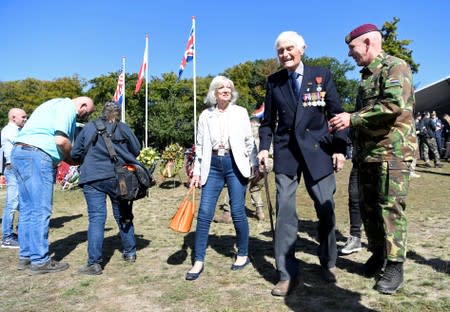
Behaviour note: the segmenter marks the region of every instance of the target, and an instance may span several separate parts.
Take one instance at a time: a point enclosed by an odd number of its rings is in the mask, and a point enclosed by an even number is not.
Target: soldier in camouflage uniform
[[[365,276],[374,276],[384,268],[384,272],[377,281],[375,288],[382,293],[393,294],[400,288],[403,282],[403,263],[406,259],[407,219],[405,213],[409,182],[409,170],[417,148],[415,123],[413,115],[414,97],[411,71],[407,63],[400,59],[386,54],[382,49],[382,36],[376,25],[364,24],[353,30],[345,39],[349,47],[349,56],[353,57],[357,64],[362,67],[357,99],[357,110],[354,114],[340,113],[330,120],[330,124],[338,131],[350,127],[354,128],[354,137],[359,173],[359,187],[362,217],[369,244],[369,249],[373,254],[363,266]]]

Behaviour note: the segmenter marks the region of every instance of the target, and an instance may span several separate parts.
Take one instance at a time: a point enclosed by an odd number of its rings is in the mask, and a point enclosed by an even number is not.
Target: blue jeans
[[[48,241],[49,223],[52,212],[53,192],[56,171],[50,156],[42,151],[34,147],[16,145],[12,151],[12,156],[13,170],[16,177],[19,188],[19,202],[20,210],[18,227],[19,231],[18,235],[20,247],[19,254],[19,259],[30,259],[33,265],[42,265],[49,261],[49,246]]]
[[[18,210],[19,202],[19,197],[17,181],[12,168],[5,168],[4,175],[7,181],[7,186],[5,206],[3,210],[2,221],[2,239],[7,240],[15,237],[13,228],[14,224],[14,213]]]
[[[131,256],[136,254],[136,243],[134,230],[132,210],[132,202],[120,201],[117,195],[117,182],[116,178],[110,178],[108,179],[91,182],[83,185],[83,191],[87,204],[89,221],[88,232],[88,265],[102,262],[102,250],[104,238],[104,229],[107,215],[106,196],[110,197],[114,217],[119,229],[122,242],[123,256]]]
[[[230,153],[223,156],[212,155],[210,171],[206,183],[202,189],[200,205],[198,213],[195,240],[195,261],[204,261],[206,250],[210,225],[214,215],[218,198],[226,182],[227,183],[231,207],[231,213],[236,233],[236,243],[238,251],[238,256],[247,256],[248,252],[249,231],[248,222],[245,210],[245,196],[247,185],[247,178],[243,177],[236,165]]]

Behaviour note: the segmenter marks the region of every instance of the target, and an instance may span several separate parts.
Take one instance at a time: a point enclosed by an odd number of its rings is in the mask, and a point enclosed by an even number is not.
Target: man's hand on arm
[[[330,119],[329,123],[333,130],[338,131],[343,130],[350,127],[351,125],[351,114],[344,112],[334,116],[334,117]]]

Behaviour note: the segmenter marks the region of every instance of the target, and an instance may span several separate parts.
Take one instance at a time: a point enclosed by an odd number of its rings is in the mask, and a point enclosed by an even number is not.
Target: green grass
[[[212,224],[204,272],[196,282],[186,282],[184,276],[191,266],[195,224],[190,234],[175,233],[168,228],[168,223],[187,189],[173,181],[159,181],[150,191],[150,197],[136,202],[134,211],[138,250],[137,262],[131,265],[122,261],[118,233],[109,208],[105,233],[104,254],[105,264],[104,273],[99,276],[80,276],[75,272],[87,262],[87,213],[81,190],[69,191],[55,190],[54,206],[49,237],[51,255],[72,265],[67,271],[39,276],[31,276],[16,270],[17,250],[0,249],[0,311],[225,311],[406,311],[450,311],[449,225],[450,219],[450,164],[446,163],[443,169],[424,169],[419,166],[416,171],[422,176],[412,180],[408,200],[409,238],[408,259],[405,266],[405,285],[395,296],[381,295],[372,289],[374,281],[356,274],[358,268],[370,255],[365,249],[359,253],[339,258],[337,263],[339,279],[335,286],[321,282],[318,258],[314,255],[317,244],[315,239],[316,219],[312,203],[302,186],[298,191],[298,209],[300,225],[297,253],[301,266],[301,285],[287,298],[272,298],[270,291],[277,279],[274,267],[273,251],[267,212],[265,222],[258,222],[249,211],[251,265],[240,272],[233,272],[229,269],[236,251],[234,245],[234,230],[232,225]],[[345,170],[337,175],[336,212],[338,245],[343,245],[349,228],[347,201],[348,174],[351,164],[347,162]],[[274,205],[273,174],[271,177],[271,197]],[[4,203],[5,189],[0,191],[0,202]]]

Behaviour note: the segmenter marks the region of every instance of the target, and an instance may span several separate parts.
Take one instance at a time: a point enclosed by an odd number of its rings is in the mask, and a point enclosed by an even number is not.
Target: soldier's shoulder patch
[[[401,86],[402,83],[401,83],[400,79],[396,78],[388,78],[386,82],[386,86],[391,86],[389,87],[396,86]]]

